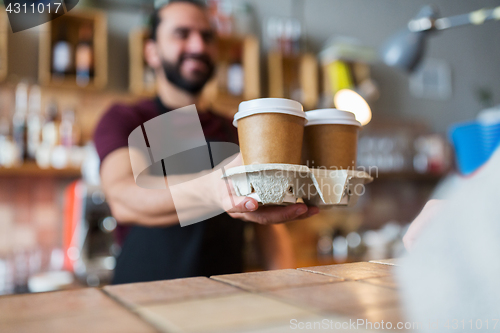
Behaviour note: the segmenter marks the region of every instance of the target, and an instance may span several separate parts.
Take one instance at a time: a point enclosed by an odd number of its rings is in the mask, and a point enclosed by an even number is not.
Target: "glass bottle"
[[[21,162],[25,159],[27,151],[26,146],[26,119],[27,115],[28,93],[28,85],[25,83],[19,83],[16,88],[15,99],[15,109],[12,121],[13,138],[17,151],[17,156],[16,161]]]
[[[28,158],[33,160],[35,159],[37,150],[40,144],[41,136],[42,121],[41,114],[41,92],[40,87],[34,86],[30,89],[29,98],[29,102],[27,120],[27,154]]]
[[[89,24],[85,24],[80,28],[79,33],[79,41],[76,47],[75,55],[76,63],[76,82],[78,86],[84,87],[88,85],[93,74],[93,48],[92,39],[93,35],[92,26]]]
[[[70,44],[67,38],[67,29],[65,25],[62,25],[59,30],[59,35],[57,40],[54,44],[52,52],[52,71],[56,80],[57,78],[61,79],[70,72],[72,64],[72,49]]]

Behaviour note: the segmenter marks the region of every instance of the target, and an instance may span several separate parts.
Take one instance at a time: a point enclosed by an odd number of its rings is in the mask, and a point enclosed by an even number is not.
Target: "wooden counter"
[[[398,322],[404,322],[401,315],[397,288],[392,276],[394,260],[377,261],[305,268],[214,276],[210,278],[200,277],[163,281],[110,286],[101,289],[91,288],[69,291],[35,294],[6,296],[0,297],[0,332],[108,332],[269,332],[291,332],[300,331],[298,325],[317,322],[332,326],[325,331],[341,330],[339,325],[362,319],[373,324],[391,322],[394,330]],[[344,331],[363,332],[366,326],[360,327]]]

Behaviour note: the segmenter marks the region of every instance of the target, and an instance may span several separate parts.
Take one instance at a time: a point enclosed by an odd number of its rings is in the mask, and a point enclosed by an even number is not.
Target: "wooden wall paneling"
[[[4,7],[0,5],[0,81],[4,81],[6,79],[8,72],[8,45],[7,41],[8,35],[8,20],[6,12]]]

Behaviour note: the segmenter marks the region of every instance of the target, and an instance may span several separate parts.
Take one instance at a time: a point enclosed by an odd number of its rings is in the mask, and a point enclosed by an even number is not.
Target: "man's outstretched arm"
[[[315,207],[308,207],[303,204],[297,204],[284,207],[262,207],[258,209],[258,204],[256,200],[246,197],[237,197],[228,191],[227,183],[220,178],[221,172],[204,171],[196,175],[179,175],[167,177],[177,184],[182,183],[181,192],[176,194],[175,206],[172,194],[167,185],[167,189],[148,189],[142,188],[135,183],[130,161],[130,155],[135,153],[127,148],[120,148],[109,154],[104,160],[101,166],[101,177],[103,189],[113,214],[117,220],[124,224],[131,223],[147,226],[165,226],[179,224],[179,218],[176,211],[195,212],[201,208],[225,209],[232,217],[261,224],[275,224],[312,215],[319,210]],[[226,169],[236,166],[241,165],[241,157],[238,157],[225,166]],[[151,181],[168,181],[163,177],[151,176]],[[195,178],[204,180],[182,182]],[[140,158],[140,156],[132,156],[132,158]]]

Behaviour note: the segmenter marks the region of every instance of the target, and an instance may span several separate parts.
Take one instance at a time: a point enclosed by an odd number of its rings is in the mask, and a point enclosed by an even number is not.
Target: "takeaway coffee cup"
[[[302,105],[298,102],[292,100],[277,98],[261,98],[240,103],[238,112],[235,114],[233,123],[238,129],[239,144],[242,155],[244,165],[257,164],[275,163],[294,164],[300,164],[303,140],[304,126],[306,118]]]
[[[355,119],[355,115],[351,112],[334,109],[321,109],[306,112],[307,122],[304,132],[304,154],[305,162],[309,167],[333,169],[354,169],[356,164],[358,134],[361,124]]]

